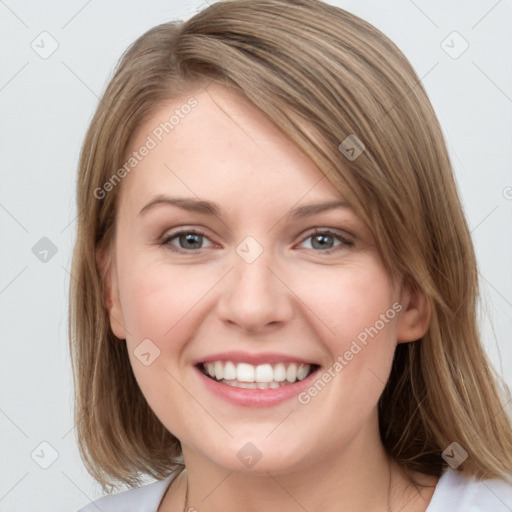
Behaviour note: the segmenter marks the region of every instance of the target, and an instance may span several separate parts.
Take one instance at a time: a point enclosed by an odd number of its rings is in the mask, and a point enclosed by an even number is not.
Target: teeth
[[[301,364],[298,369],[297,372],[297,378],[299,381],[304,379],[305,378],[306,378],[309,373],[310,368],[309,365],[307,365]]]
[[[287,368],[286,375],[286,380],[291,383],[295,382],[297,378],[297,366],[293,364]]]
[[[277,382],[281,382],[286,380],[286,369],[284,364],[280,363],[279,363],[275,365],[274,370],[274,378],[273,380]]]
[[[236,364],[230,361],[216,361],[203,364],[204,372],[211,377],[226,384],[238,387],[257,389],[275,388],[305,379],[311,373],[311,365],[291,363],[263,364],[255,366],[247,363],[240,363]]]
[[[273,372],[272,366],[269,364],[264,364],[256,367],[255,374],[255,382],[263,383],[267,383],[272,382],[274,377]]]
[[[224,368],[224,373],[223,378],[229,380],[235,380],[237,377],[237,371],[236,366],[231,362],[229,361],[225,363]]]
[[[214,363],[215,376],[218,380],[222,380],[223,378],[223,366],[222,362],[218,361]]]
[[[236,379],[241,382],[254,383],[255,381],[255,367],[249,364],[243,363],[239,363],[237,366]]]
[[[253,382],[240,382],[240,381],[233,387],[239,387],[249,389],[257,389],[257,384]]]

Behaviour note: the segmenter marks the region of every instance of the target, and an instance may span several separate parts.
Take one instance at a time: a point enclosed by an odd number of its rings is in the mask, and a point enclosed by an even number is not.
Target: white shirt
[[[476,480],[472,477],[466,477],[461,473],[447,468],[440,478],[426,512],[512,512],[512,485],[502,480]],[[165,479],[116,494],[102,497],[80,509],[76,512],[157,512],[161,501],[174,476],[171,475]]]

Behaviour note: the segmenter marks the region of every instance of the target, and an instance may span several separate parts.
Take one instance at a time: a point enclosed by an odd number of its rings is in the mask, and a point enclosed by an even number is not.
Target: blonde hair
[[[134,379],[125,344],[118,341],[111,330],[95,253],[100,248],[109,249],[115,227],[117,202],[122,183],[99,200],[94,193],[123,165],[136,129],[165,101],[187,95],[213,81],[241,92],[308,155],[372,230],[379,253],[390,274],[403,276],[406,282],[425,295],[431,308],[431,324],[422,340],[397,345],[389,381],[379,401],[379,427],[385,449],[406,469],[439,476],[447,465],[440,453],[456,440],[469,454],[459,470],[479,478],[505,477],[512,472],[512,426],[498,388],[499,378],[490,365],[481,344],[477,324],[478,281],[475,254],[454,179],[442,132],[420,80],[403,54],[385,35],[363,20],[343,10],[315,0],[236,0],[213,4],[185,22],[169,22],[153,28],[136,40],[122,57],[99,104],[84,141],[80,157],[77,190],[78,223],[70,293],[70,343],[75,383],[75,414],[78,445],[87,469],[106,491],[117,483],[139,485],[141,474],[161,479],[182,468],[180,444],[152,412]],[[358,138],[366,147],[357,159],[345,158],[338,146],[350,136]]]

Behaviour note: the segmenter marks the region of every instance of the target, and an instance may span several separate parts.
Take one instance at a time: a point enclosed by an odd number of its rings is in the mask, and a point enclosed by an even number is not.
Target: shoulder
[[[431,501],[426,511],[427,512],[510,512],[512,508],[512,483],[498,479],[478,480],[473,477],[467,476],[460,472],[450,469],[446,469],[439,480]]]
[[[80,508],[77,512],[113,512],[154,512],[156,511],[165,492],[175,475],[173,474],[163,480],[154,482],[140,487],[128,490],[115,494],[105,496],[95,500],[84,507]]]

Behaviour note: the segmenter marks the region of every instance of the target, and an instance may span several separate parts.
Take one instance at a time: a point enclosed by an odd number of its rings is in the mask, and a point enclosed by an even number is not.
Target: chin
[[[259,432],[254,436],[250,437],[244,436],[242,442],[232,439],[217,451],[212,452],[211,449],[204,453],[215,465],[223,467],[227,471],[257,476],[268,476],[268,473],[277,474],[286,474],[304,467],[306,457],[304,449],[304,444],[296,442],[283,444],[282,440],[271,441],[265,438],[270,430],[266,428],[264,433]],[[255,441],[248,440],[253,438]]]

